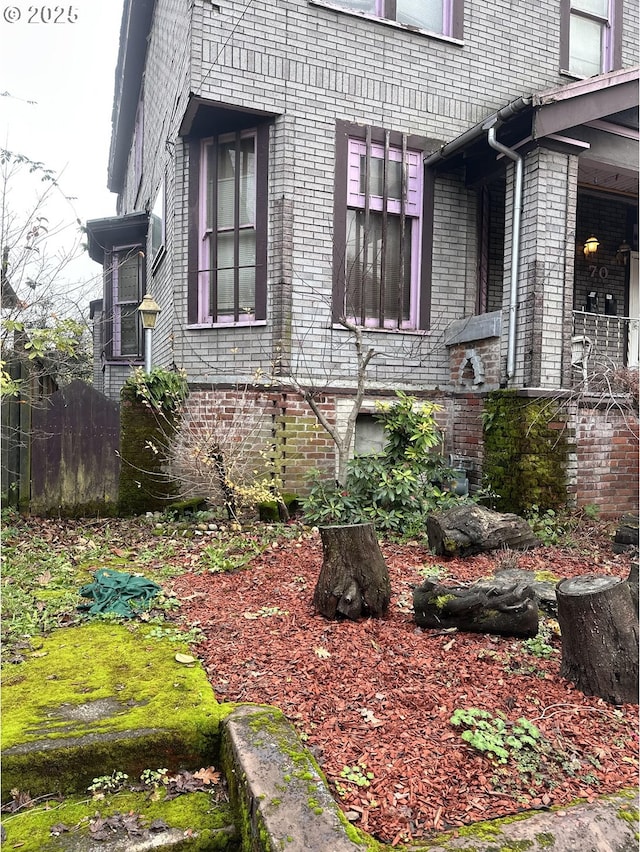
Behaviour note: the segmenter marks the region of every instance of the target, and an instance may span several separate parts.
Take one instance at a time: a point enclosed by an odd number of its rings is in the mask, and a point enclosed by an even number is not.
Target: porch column
[[[560,388],[563,382],[563,371],[567,369],[573,300],[578,158],[576,154],[538,146],[525,156],[516,345],[516,368],[512,387]],[[514,167],[509,167],[507,176],[504,289],[503,307],[506,327],[509,307],[509,283],[511,252]]]

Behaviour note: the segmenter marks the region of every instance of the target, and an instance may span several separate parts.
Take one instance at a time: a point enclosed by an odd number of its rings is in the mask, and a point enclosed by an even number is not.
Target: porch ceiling
[[[637,198],[639,187],[639,174],[630,170],[597,164],[586,161],[579,162],[578,182],[581,186]]]

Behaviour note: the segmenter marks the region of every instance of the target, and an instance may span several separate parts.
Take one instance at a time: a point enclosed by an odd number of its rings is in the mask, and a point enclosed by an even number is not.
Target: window
[[[561,61],[562,69],[574,76],[586,78],[610,71],[620,67],[621,57],[621,26],[622,4],[621,0],[564,0],[562,10],[562,54]]]
[[[166,211],[165,204],[165,182],[163,178],[150,216],[151,252],[151,263],[153,271],[158,266],[164,254],[165,246]]]
[[[220,324],[264,319],[266,312],[266,172],[268,145],[268,130],[266,126],[258,129],[244,130],[219,136],[201,143],[200,154],[198,280],[198,324]]]
[[[141,328],[138,307],[143,297],[142,284],[144,261],[141,245],[114,249],[112,256],[111,274],[113,307],[112,356],[137,360],[143,356]]]
[[[370,127],[363,138],[347,137],[346,166],[346,192],[344,218],[345,247],[338,275],[338,286],[334,294],[340,302],[334,305],[334,318],[345,318],[360,325],[377,328],[414,329],[421,327],[420,313],[422,220],[423,191],[422,186],[422,152],[409,148],[407,138],[395,133],[400,144],[391,144],[391,133],[383,131],[380,141],[374,140]]]
[[[414,28],[458,38],[462,38],[462,0],[431,0],[427,2],[423,0],[333,0],[333,4],[347,10],[394,21]]]

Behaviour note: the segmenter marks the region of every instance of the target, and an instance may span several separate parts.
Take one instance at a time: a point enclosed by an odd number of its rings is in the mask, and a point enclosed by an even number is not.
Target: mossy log
[[[598,696],[611,704],[638,703],[639,676],[638,617],[628,582],[619,578],[608,576],[584,576],[562,580],[556,587],[558,614],[562,643],[561,676],[571,681],[584,694]]]
[[[414,618],[419,627],[433,629],[445,629],[456,628],[462,632],[486,633],[530,638],[536,636],[538,629],[538,609],[535,591],[528,584],[516,583],[509,587],[488,587],[485,580],[482,586],[446,586],[429,577],[419,586],[414,589],[413,596]]]
[[[427,519],[427,532],[429,544],[433,552],[437,555],[462,557],[505,547],[513,549],[528,549],[538,546],[540,542],[533,532],[527,521],[517,515],[509,513],[503,514],[483,506],[472,504],[464,504],[430,515]]]
[[[372,523],[320,527],[323,550],[323,563],[314,593],[313,602],[317,612],[330,619],[336,618],[340,615],[356,621],[361,615],[379,616],[385,612],[389,604],[391,592],[389,573],[378,544]]]

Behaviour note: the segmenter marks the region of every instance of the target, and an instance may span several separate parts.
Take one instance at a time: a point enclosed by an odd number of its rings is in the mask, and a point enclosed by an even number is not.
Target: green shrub
[[[417,406],[415,399],[399,392],[395,404],[379,404],[376,417],[384,428],[386,440],[382,453],[354,457],[348,465],[346,486],[342,487],[320,480],[316,472],[310,492],[304,503],[305,520],[313,524],[373,523],[380,532],[398,534],[408,537],[423,535],[426,515],[433,510],[445,507],[461,500],[441,484],[450,481],[451,472],[440,454],[433,450],[441,443],[441,434],[434,418],[440,407],[430,402]]]

